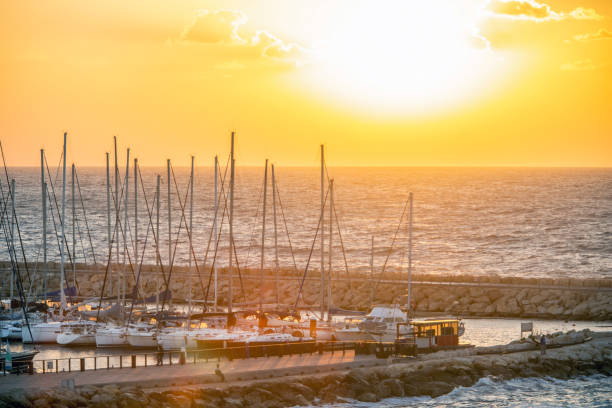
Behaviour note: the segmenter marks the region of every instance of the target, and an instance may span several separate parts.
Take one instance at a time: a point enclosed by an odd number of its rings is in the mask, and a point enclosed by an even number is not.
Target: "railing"
[[[370,341],[355,342],[351,341],[339,341],[321,342],[307,341],[260,345],[253,346],[249,345],[181,351],[177,350],[167,351],[156,351],[129,354],[35,360],[21,363],[17,366],[13,363],[14,369],[31,374],[37,373],[41,374],[132,368],[141,367],[207,363],[213,361],[256,358],[261,357],[279,357],[296,354],[301,355],[328,352],[335,353],[340,351],[343,355],[346,351],[354,350],[356,354],[375,354],[379,357],[386,357],[397,352],[396,343],[386,343]],[[2,360],[0,370],[3,374],[7,374]]]

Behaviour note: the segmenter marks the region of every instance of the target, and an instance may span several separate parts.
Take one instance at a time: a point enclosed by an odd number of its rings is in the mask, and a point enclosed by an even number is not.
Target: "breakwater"
[[[502,277],[495,275],[485,276],[412,274],[412,300],[417,313],[445,313],[466,316],[556,318],[592,320],[612,320],[612,279],[541,278]],[[332,271],[332,304],[343,309],[366,310],[373,304],[405,303],[407,290],[405,275],[390,273],[371,279],[365,274],[346,275],[345,271]],[[191,295],[193,299],[203,300],[208,292],[208,302],[213,300],[213,286],[209,267],[200,266],[200,277],[193,268],[190,273],[186,267],[174,267],[170,286],[175,303],[184,302]],[[258,270],[242,270],[239,275],[235,270],[233,282],[234,304],[257,305],[259,300],[261,276]],[[76,264],[75,269],[79,295],[83,297],[95,297],[101,294],[106,267]],[[294,305],[303,275],[295,271],[281,270],[279,274],[278,295],[281,304]],[[151,296],[163,288],[162,272],[157,266],[142,266],[139,288],[140,295]],[[320,276],[317,270],[309,272],[304,280],[299,306],[317,305],[320,298]],[[26,291],[33,295],[42,292],[42,264],[29,264],[32,285],[25,276],[25,267],[20,267]],[[263,281],[264,303],[276,303],[276,290],[275,271],[265,270]],[[218,302],[221,307],[227,303],[227,270],[218,269]],[[116,294],[117,282],[117,272],[122,270],[121,265],[113,265],[108,272],[105,295]],[[55,289],[59,284],[58,264],[49,264],[47,287]],[[127,268],[125,272],[127,289],[133,288],[137,272]],[[0,281],[6,282],[9,264],[0,264]],[[66,268],[67,281],[74,282],[71,265]],[[164,273],[169,276],[167,267]]]

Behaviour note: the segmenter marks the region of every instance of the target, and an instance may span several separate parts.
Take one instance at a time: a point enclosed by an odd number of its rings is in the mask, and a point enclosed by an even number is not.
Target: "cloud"
[[[578,60],[573,62],[567,63],[561,65],[560,69],[564,71],[590,71],[598,69],[603,68],[609,65],[608,63],[598,63],[600,64],[593,63],[589,58],[584,60]]]
[[[204,10],[199,10],[196,17],[191,25],[186,28],[181,36],[182,40],[187,41],[205,43],[223,43],[228,44],[241,43],[242,41],[238,33],[239,27],[247,22],[247,18],[245,14],[239,11],[229,10],[212,11]]]
[[[594,33],[590,33],[575,35],[573,38],[574,41],[583,42],[595,40],[599,40],[612,39],[612,32],[608,31],[605,29],[600,29],[600,30]]]
[[[192,24],[185,29],[180,38],[181,42],[190,43],[213,44],[230,47],[234,47],[234,58],[246,58],[254,56],[273,61],[302,65],[308,53],[306,49],[294,43],[287,43],[266,30],[259,30],[252,34],[244,32],[244,26],[248,20],[247,16],[242,12],[234,10],[223,10],[217,11],[199,10]],[[237,61],[232,61],[233,65],[223,65],[223,69],[236,68]]]
[[[579,7],[567,13],[554,11],[548,4],[540,3],[535,0],[489,0],[485,7],[488,12],[494,16],[519,20],[546,21],[557,21],[570,19],[583,20],[601,20],[603,17],[598,14],[594,9],[589,8]]]

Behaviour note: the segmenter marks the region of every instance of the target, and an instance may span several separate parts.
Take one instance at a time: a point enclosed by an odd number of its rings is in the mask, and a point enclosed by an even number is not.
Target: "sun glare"
[[[316,47],[314,61],[308,74],[310,81],[315,81],[326,95],[365,109],[386,112],[409,112],[424,113],[447,107],[476,94],[489,86],[504,64],[503,59],[489,49],[487,41],[478,34],[477,25],[481,4],[455,1],[433,1],[429,2],[386,2],[356,6],[332,32],[330,40]]]

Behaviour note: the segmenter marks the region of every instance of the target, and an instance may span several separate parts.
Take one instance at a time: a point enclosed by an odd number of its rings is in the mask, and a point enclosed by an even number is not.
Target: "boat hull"
[[[60,332],[61,322],[49,322],[47,323],[43,323],[32,325],[30,326],[30,330],[28,330],[27,326],[22,326],[21,330],[22,334],[22,343],[57,343],[57,336]],[[31,336],[29,335],[31,330]]]
[[[98,331],[95,335],[95,342],[97,347],[121,347],[128,346],[129,344],[127,339],[127,335],[123,332],[112,332]]]
[[[68,346],[83,346],[96,345],[96,339],[94,334],[82,333],[77,333],[65,332],[57,335],[57,343],[61,345]]]

